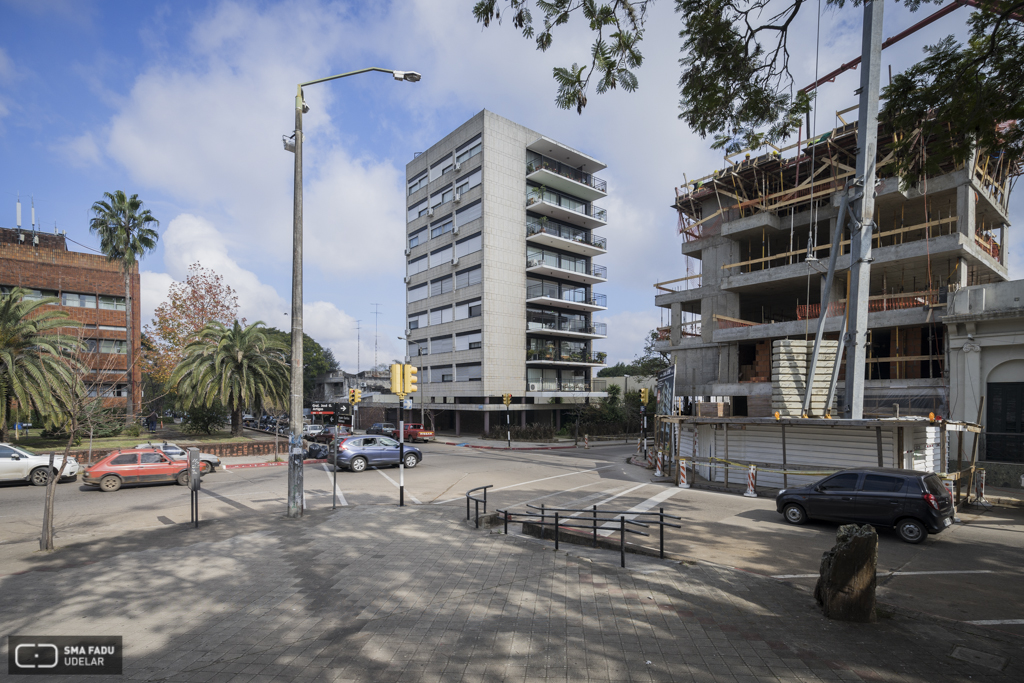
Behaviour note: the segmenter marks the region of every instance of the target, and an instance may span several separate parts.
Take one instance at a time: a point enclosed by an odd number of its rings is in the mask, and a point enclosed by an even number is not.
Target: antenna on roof
[[[31,201],[31,208],[32,226],[33,232],[35,232],[36,226],[35,210],[34,203],[34,196],[32,196]]]
[[[20,191],[17,196],[16,211],[16,224],[19,231],[20,231],[22,222],[21,213]]]

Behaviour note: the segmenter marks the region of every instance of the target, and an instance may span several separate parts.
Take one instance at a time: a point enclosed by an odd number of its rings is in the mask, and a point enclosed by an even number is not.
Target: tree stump
[[[823,554],[820,566],[820,575],[814,591],[815,600],[822,609],[826,617],[838,620],[860,622],[872,622],[876,620],[875,603],[877,556],[877,534],[872,525],[842,525],[838,530],[836,546]]]

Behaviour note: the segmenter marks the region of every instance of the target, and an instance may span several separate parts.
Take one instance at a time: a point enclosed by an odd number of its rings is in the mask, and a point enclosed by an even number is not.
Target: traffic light
[[[417,368],[413,365],[407,364],[402,366],[403,368],[403,382],[404,392],[407,394],[412,393],[417,391]]]
[[[507,393],[503,394],[503,401],[506,406],[510,405],[512,401],[512,394],[510,393]]]
[[[402,373],[403,365],[401,364],[391,364],[390,369],[391,392],[395,394],[400,394],[404,393],[402,385],[403,381],[403,371]]]
[[[641,405],[647,405],[649,398],[649,390],[646,388],[641,388]]]
[[[349,400],[350,404],[355,404],[361,401],[361,390],[353,388],[349,390]]]

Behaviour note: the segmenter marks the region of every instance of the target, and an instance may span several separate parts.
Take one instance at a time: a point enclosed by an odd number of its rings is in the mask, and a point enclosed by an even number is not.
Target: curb
[[[574,449],[579,448],[575,445],[567,446],[548,446],[526,447],[517,447],[511,448],[498,446],[478,445],[471,444],[467,442],[460,443],[456,442],[442,442],[438,441],[434,443],[441,445],[447,445],[451,446],[484,449],[508,451],[524,451],[545,450],[568,449]]]
[[[288,461],[281,462],[269,461],[271,462],[253,463],[245,463],[228,465],[224,465],[221,469],[234,469],[251,468],[277,466],[284,466],[288,464]],[[328,459],[305,459],[302,464],[308,464],[327,463]]]

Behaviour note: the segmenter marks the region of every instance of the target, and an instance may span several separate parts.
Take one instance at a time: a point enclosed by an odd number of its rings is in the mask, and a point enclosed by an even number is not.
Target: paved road
[[[832,545],[837,525],[822,522],[796,528],[783,522],[771,500],[674,487],[651,481],[651,472],[624,463],[632,447],[606,446],[586,450],[506,451],[426,445],[424,464],[405,473],[407,503],[461,508],[465,490],[490,483],[490,507],[526,511],[526,503],[571,508],[592,506],[628,510],[641,505],[684,517],[684,529],[667,533],[667,549],[674,555],[776,577],[808,590],[813,586],[821,553]],[[1024,510],[998,509],[961,515],[964,522],[916,547],[901,542],[890,532],[879,533],[879,599],[885,602],[959,621],[1024,620],[1024,597],[1019,590],[1024,566]],[[183,524],[189,520],[188,491],[175,485],[126,488],[110,495],[75,484],[61,484],[57,494],[58,545],[113,538]],[[286,468],[280,467],[223,470],[204,478],[201,510],[204,536],[223,538],[246,531],[252,517],[284,509],[286,490]],[[36,547],[43,489],[19,485],[0,485],[0,575],[22,570]],[[358,473],[338,472],[338,501],[343,507],[397,504],[398,469],[381,469]],[[306,509],[316,512],[331,508],[334,475],[325,464],[305,466]],[[1024,635],[1024,624],[1000,624],[992,627]]]

